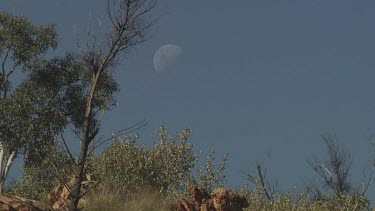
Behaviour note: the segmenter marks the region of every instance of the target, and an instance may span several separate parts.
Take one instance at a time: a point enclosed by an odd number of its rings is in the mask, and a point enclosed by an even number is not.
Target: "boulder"
[[[178,202],[175,211],[243,211],[243,208],[250,206],[246,199],[230,189],[222,188],[215,189],[211,195],[210,195],[205,191],[195,186],[193,186],[190,191],[192,198],[190,202],[185,199],[181,198]]]
[[[237,193],[225,188],[218,188],[213,191],[212,202],[213,200],[213,206],[215,207],[216,211],[240,211],[244,210],[241,208],[245,208],[249,206],[249,205],[246,199]]]
[[[19,197],[13,197],[6,194],[1,194],[0,197],[0,210],[19,211],[48,211],[50,210],[47,206],[40,202],[33,200],[23,198]]]
[[[69,210],[69,206],[71,194],[70,188],[73,187],[73,186],[75,179],[74,177],[67,183],[60,183],[49,193],[47,197],[48,197],[49,204],[53,210]],[[84,180],[81,185],[81,194],[86,192],[93,187],[96,183],[96,182],[92,180],[96,179],[90,174],[86,174]],[[85,204],[84,199],[80,199],[80,205]]]

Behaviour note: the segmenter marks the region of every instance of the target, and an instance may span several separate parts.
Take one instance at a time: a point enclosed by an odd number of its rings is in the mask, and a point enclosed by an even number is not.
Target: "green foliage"
[[[35,170],[42,166],[35,165],[45,161],[48,157],[46,146],[56,146],[55,136],[63,131],[70,123],[77,130],[74,132],[80,132],[83,125],[87,96],[90,89],[93,71],[82,64],[84,60],[81,55],[69,53],[62,57],[55,57],[48,60],[44,58],[46,52],[57,47],[57,35],[53,25],[39,26],[33,26],[27,18],[14,16],[5,12],[0,12],[0,57],[1,61],[0,86],[0,149],[4,154],[0,159],[1,164],[5,159],[10,165],[13,161],[12,154],[16,157],[21,153],[25,155],[25,169],[31,169]],[[92,104],[93,114],[104,109],[108,109],[115,103],[113,95],[119,88],[110,73],[103,73],[97,85]],[[12,84],[11,75],[17,72],[18,76],[25,79]],[[93,117],[91,127],[97,127],[98,120]],[[4,177],[0,176],[0,182],[6,179],[6,173]],[[26,176],[30,171],[25,171]]]
[[[48,93],[38,92],[38,87],[28,81],[27,80],[15,89],[11,85],[9,78],[16,70],[19,66],[25,69],[40,56],[46,53],[49,48],[55,48],[57,44],[57,37],[53,25],[41,26],[33,26],[25,17],[15,17],[5,12],[0,12],[0,57],[2,61],[0,77],[0,111],[0,140],[4,146],[8,152],[17,149],[25,143],[33,134],[37,133],[36,127],[43,123],[48,123],[38,118],[43,113],[47,113],[47,107],[41,106],[51,97]],[[52,110],[50,103],[48,110]],[[47,126],[44,124],[41,126]],[[44,127],[47,129],[50,127]]]
[[[353,195],[331,196],[327,196],[327,195],[316,199],[312,202],[310,206],[316,210],[320,209],[321,210],[364,210],[368,208],[369,201],[368,201],[367,197],[359,195]]]
[[[203,189],[209,192],[213,191],[214,188],[225,187],[223,186],[227,183],[227,179],[226,177],[223,173],[225,169],[227,160],[228,160],[228,154],[224,154],[223,160],[219,163],[219,166],[215,169],[215,163],[216,158],[215,154],[215,150],[212,148],[209,154],[206,159],[206,165],[200,167],[196,169],[196,173],[198,177],[198,186]]]
[[[0,189],[1,193],[3,185],[13,161],[22,150],[27,154],[26,158],[32,158],[30,147],[35,147],[34,154],[39,156],[37,146],[43,146],[51,143],[55,134],[62,130],[64,126],[64,116],[59,106],[59,101],[54,92],[50,92],[50,87],[43,90],[39,84],[32,81],[19,71],[22,70],[29,73],[33,64],[44,55],[50,49],[56,48],[57,44],[57,35],[53,25],[39,26],[35,26],[30,23],[27,18],[13,16],[5,12],[0,12],[0,57],[1,61],[0,84],[0,164],[7,163],[7,168],[0,168],[1,175],[0,180],[1,184]],[[17,81],[17,86],[13,88],[10,78],[18,70],[17,76],[27,78],[22,81]]]
[[[66,152],[60,149],[58,145],[51,144],[44,147],[44,159],[40,160],[40,162],[27,165],[24,165],[24,176],[17,182],[16,182],[9,187],[9,193],[26,198],[37,200],[45,200],[48,193],[60,182],[67,182],[70,178],[72,165],[71,161]]]
[[[227,180],[222,174],[227,160],[227,154],[216,169],[214,164],[216,159],[215,151],[211,150],[206,160],[206,166],[196,168],[198,156],[193,150],[193,146],[188,141],[191,132],[189,128],[177,133],[175,137],[170,137],[166,128],[161,124],[157,140],[151,148],[144,145],[139,144],[137,135],[129,135],[122,138],[113,137],[113,143],[107,147],[99,157],[90,157],[89,167],[101,183],[85,197],[83,203],[87,210],[137,210],[169,210],[171,204],[175,203],[177,198],[182,196],[188,198],[189,194],[185,193],[187,187],[193,184],[212,189],[223,186]],[[315,197],[304,194],[290,193],[275,195],[269,200],[265,195],[263,188],[257,184],[252,191],[246,186],[239,192],[246,197],[250,205],[245,211],[271,210],[290,211],[297,211],[364,210],[368,209],[368,200],[365,196],[355,195],[348,195],[334,196],[321,194]],[[42,199],[58,180],[54,176],[53,172],[60,169],[60,175],[70,175],[65,172],[71,172],[71,167],[67,153],[58,150],[58,148],[48,149],[50,155],[39,167],[24,169],[27,173],[20,182],[13,185],[11,193],[25,197],[36,199]],[[197,170],[197,180],[193,179],[192,171]]]
[[[86,97],[90,89],[90,81],[92,76],[92,72],[85,68],[80,59],[80,55],[69,53],[66,56],[61,58],[57,57],[50,60],[39,60],[31,65],[33,71],[29,76],[29,81],[40,88],[44,92],[51,93],[51,97],[59,99],[59,102],[55,103],[55,107],[59,106],[64,114],[76,128],[82,127],[84,117],[86,102]],[[113,94],[119,90],[118,85],[109,73],[102,74],[102,80],[99,81],[97,86],[94,100],[92,106],[95,111],[109,109],[111,105],[115,105],[115,100]]]
[[[187,186],[193,183],[194,179],[191,172],[196,162],[197,156],[192,150],[193,146],[187,142],[191,132],[189,128],[182,132],[177,133],[175,137],[168,137],[167,129],[162,125],[158,134],[160,139],[155,142],[152,150],[143,145],[136,145],[137,136],[127,137],[123,139],[115,138],[115,142],[106,149],[101,156],[97,158],[96,162],[93,168],[99,176],[103,184],[112,190],[116,190],[120,196],[124,196],[133,192],[156,191],[161,193],[168,198],[175,198],[181,195],[185,191]]]
[[[0,56],[8,57],[12,60],[13,66],[26,65],[33,60],[44,54],[50,48],[56,48],[58,38],[53,25],[40,26],[36,26],[32,25],[28,19],[24,17],[19,17],[13,16],[6,12],[0,12]]]
[[[260,190],[255,190],[251,192],[244,193],[250,205],[245,211],[266,211],[270,210],[285,211],[329,211],[336,210],[340,211],[367,210],[368,206],[368,199],[363,196],[352,196],[348,195],[338,196],[331,196],[327,195],[311,200],[307,194],[302,194],[298,195],[292,194],[283,194],[273,200],[266,200],[262,195],[257,192]]]
[[[30,78],[32,80],[44,86],[56,90],[58,95],[63,96],[67,106],[66,111],[78,112],[71,116],[83,116],[77,113],[81,113],[85,106],[86,101],[86,97],[90,89],[90,85],[92,78],[93,71],[86,68],[82,62],[79,54],[68,53],[64,58],[55,58],[49,61],[43,60],[39,60],[38,62],[34,63],[32,67],[34,71]],[[109,105],[113,105],[115,101],[113,94],[118,91],[118,85],[110,73],[101,74],[101,79],[96,87],[95,100],[93,103],[93,108],[103,109],[107,109]],[[77,110],[72,108],[78,106]]]
[[[43,148],[46,145],[53,143],[54,135],[61,131],[65,127],[66,123],[64,114],[60,107],[58,106],[61,100],[53,96],[53,93],[44,91],[31,85],[30,83],[24,83],[16,89],[16,90],[7,100],[0,103],[6,110],[6,118],[3,118],[2,125],[6,134],[4,134],[3,139],[7,147],[7,152],[17,151],[23,148],[29,163],[38,163],[40,158],[43,157],[39,149]],[[39,159],[34,155],[38,155]]]

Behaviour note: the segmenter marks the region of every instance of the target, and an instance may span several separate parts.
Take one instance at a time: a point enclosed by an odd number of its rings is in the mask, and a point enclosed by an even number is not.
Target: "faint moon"
[[[180,46],[171,44],[168,44],[161,46],[156,52],[153,59],[154,69],[158,72],[160,72],[173,63],[182,52],[182,48]]]

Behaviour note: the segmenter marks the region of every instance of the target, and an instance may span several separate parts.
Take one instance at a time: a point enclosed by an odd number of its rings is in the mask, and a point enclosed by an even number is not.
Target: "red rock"
[[[242,210],[250,205],[245,198],[241,196],[237,193],[225,188],[219,188],[214,190],[211,197],[207,192],[196,187],[192,187],[190,192],[193,199],[189,202],[182,198],[178,201],[178,208],[174,211],[244,211]]]
[[[0,210],[19,211],[49,211],[50,209],[45,205],[40,202],[19,197],[12,197],[6,194],[2,194],[1,196],[0,194]]]
[[[73,177],[67,184],[60,183],[49,193],[47,197],[50,205],[52,209],[57,210],[69,210],[70,196],[71,198],[70,188],[74,186],[73,185],[75,180]],[[96,184],[96,182],[91,180],[95,178],[90,174],[86,174],[85,178],[83,179],[85,180],[81,185],[81,194],[86,192],[87,191]],[[80,204],[84,204],[84,199],[80,199]]]

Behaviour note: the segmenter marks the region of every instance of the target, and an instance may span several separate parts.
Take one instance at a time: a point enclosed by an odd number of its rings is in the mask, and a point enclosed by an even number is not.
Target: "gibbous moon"
[[[173,63],[182,52],[182,48],[180,46],[171,44],[168,44],[161,46],[156,52],[153,59],[153,61],[154,67],[157,72],[160,72],[166,68]]]

